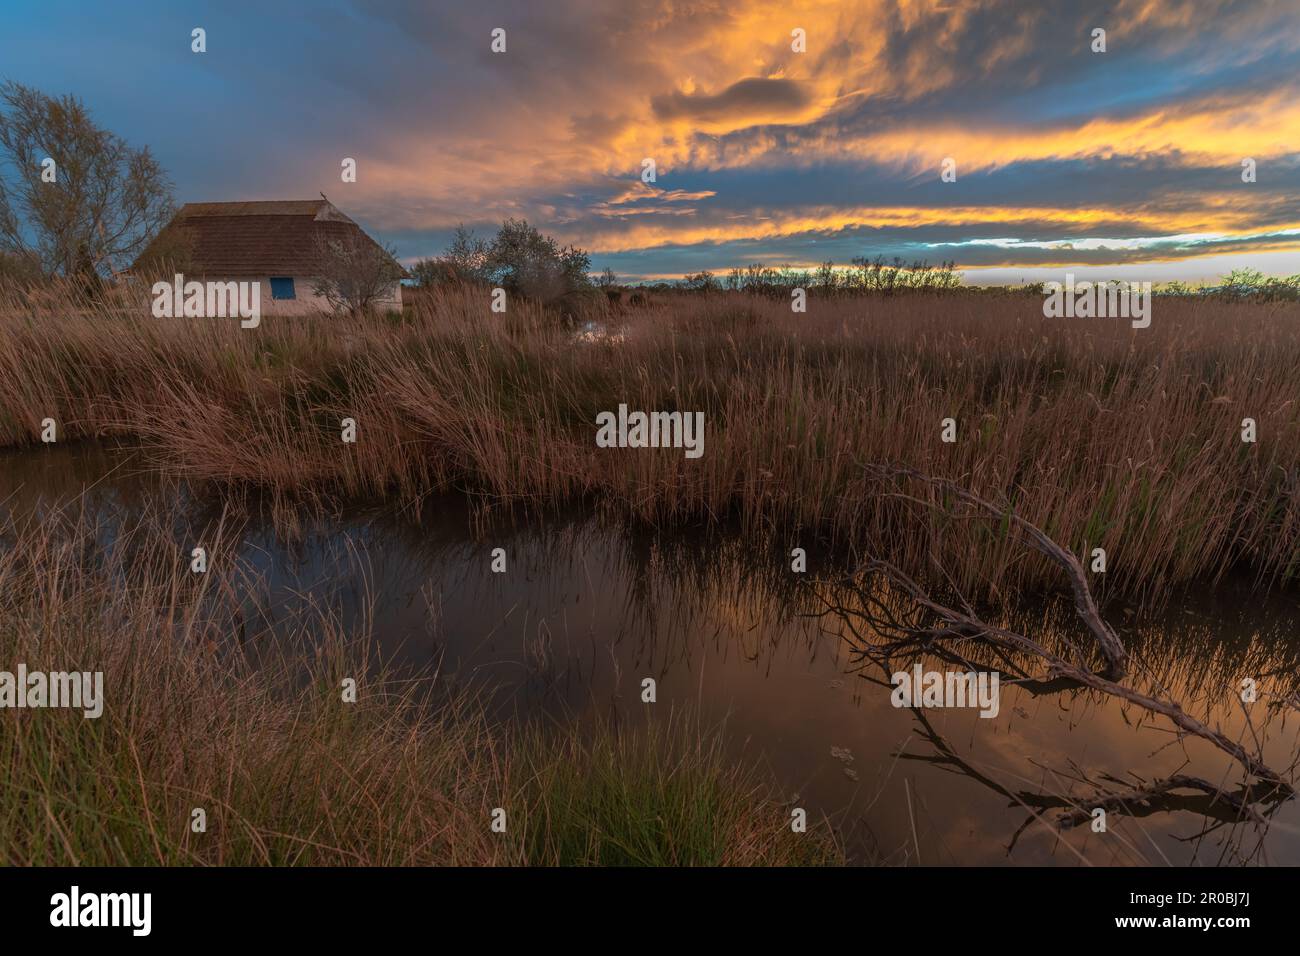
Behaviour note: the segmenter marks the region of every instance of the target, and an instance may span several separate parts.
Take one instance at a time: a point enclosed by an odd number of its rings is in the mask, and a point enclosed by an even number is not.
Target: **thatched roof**
[[[320,239],[359,239],[379,247],[358,225],[325,199],[310,200],[191,203],[184,205],[137,260],[137,264],[167,257],[167,251],[183,247],[189,274],[216,277],[312,276],[318,274],[317,257]]]

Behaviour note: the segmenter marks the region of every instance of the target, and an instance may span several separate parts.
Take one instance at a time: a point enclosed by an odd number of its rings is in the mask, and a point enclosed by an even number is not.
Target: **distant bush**
[[[1198,296],[1239,301],[1259,302],[1300,300],[1300,274],[1288,277],[1271,277],[1256,269],[1247,267],[1231,270],[1217,286],[1195,286],[1179,281],[1164,282],[1155,290],[1158,294],[1172,296]]]
[[[708,270],[692,274],[687,274],[682,281],[683,287],[691,291],[703,293],[715,292],[721,290],[721,285],[712,273]]]
[[[428,285],[455,282],[489,285],[549,305],[573,299],[575,294],[586,293],[594,288],[588,276],[590,258],[587,252],[572,246],[563,246],[522,219],[507,219],[493,239],[485,241],[463,226],[458,227],[451,244],[443,255],[416,263],[412,271],[419,285]]]
[[[457,227],[451,243],[443,255],[418,261],[409,269],[418,286],[424,287],[445,284],[487,282],[489,245],[461,224]]]
[[[909,263],[897,258],[888,263],[881,257],[872,260],[857,256],[850,267],[836,268],[833,262],[827,261],[814,270],[766,266],[757,263],[732,269],[726,279],[719,282],[708,271],[686,276],[679,287],[706,292],[719,289],[785,298],[794,288],[801,288],[822,296],[874,294],[890,295],[906,291],[936,292],[951,290],[961,286],[954,262],[946,261],[936,266],[922,260]]]
[[[1225,278],[1223,284],[1213,291],[1219,294],[1235,298],[1247,298],[1259,301],[1291,301],[1300,300],[1300,275],[1283,278],[1266,276],[1260,271],[1249,268],[1233,269]]]

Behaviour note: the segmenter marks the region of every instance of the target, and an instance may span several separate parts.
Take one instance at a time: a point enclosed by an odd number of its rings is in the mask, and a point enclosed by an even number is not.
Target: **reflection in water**
[[[1258,803],[1252,820],[1231,759],[1199,740],[1176,737],[1164,721],[1103,695],[1067,686],[1004,683],[998,716],[981,720],[973,710],[923,710],[891,706],[888,669],[863,658],[847,634],[816,614],[820,605],[789,567],[786,551],[756,553],[753,545],[722,533],[657,534],[582,513],[509,521],[476,513],[459,497],[430,501],[419,518],[376,508],[305,519],[288,539],[260,502],[227,500],[143,478],[133,453],[85,447],[43,449],[0,458],[0,513],[26,518],[55,507],[84,508],[100,521],[100,547],[130,547],[129,530],[153,503],[180,504],[173,524],[149,532],[169,535],[185,555],[195,543],[215,544],[212,558],[246,564],[250,591],[270,592],[272,601],[252,600],[229,623],[232,640],[291,619],[302,606],[327,607],[346,625],[370,621],[384,658],[482,689],[498,719],[586,720],[598,715],[631,724],[686,708],[723,729],[732,752],[768,764],[794,803],[836,820],[855,859],[892,863],[1230,864],[1239,862],[1300,863],[1300,813],[1295,800]],[[1263,599],[1224,588],[1215,595],[1190,595],[1160,620],[1140,621],[1118,606],[1107,609],[1135,664],[1190,713],[1233,739],[1258,742],[1271,765],[1282,770],[1296,761],[1298,719],[1269,704],[1296,693],[1300,662],[1296,602],[1286,596]],[[1068,609],[1049,604],[1017,616],[1014,626],[1046,643],[1074,632]],[[1108,807],[1108,833],[1099,834],[1074,813],[1083,795]],[[1243,676],[1260,680],[1261,703],[1243,709],[1236,692]],[[641,704],[641,680],[657,680],[658,703]],[[491,551],[505,549],[508,572],[491,573]],[[1178,787],[1143,793],[1154,781],[1172,778]],[[923,658],[928,669],[949,666],[933,653]],[[819,570],[826,579],[843,570],[827,562]]]

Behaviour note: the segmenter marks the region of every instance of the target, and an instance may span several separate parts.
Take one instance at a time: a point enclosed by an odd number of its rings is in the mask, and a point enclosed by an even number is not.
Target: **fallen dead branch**
[[[1093,810],[1100,808],[1108,812],[1117,811],[1133,814],[1135,808],[1154,807],[1168,803],[1178,790],[1193,790],[1209,798],[1209,808],[1219,805],[1232,813],[1226,819],[1233,821],[1246,821],[1261,825],[1267,822],[1251,805],[1256,798],[1248,787],[1237,793],[1229,793],[1209,781],[1190,775],[1176,774],[1168,778],[1156,780],[1146,786],[1104,796],[1095,796],[1088,800],[1088,808],[1076,807],[1063,814],[1058,823],[1063,829],[1089,822]]]
[[[1032,638],[986,621],[958,594],[960,609],[942,602],[892,563],[881,559],[869,560],[854,576],[839,583],[853,598],[846,603],[843,591],[818,590],[824,609],[819,616],[832,615],[847,626],[855,641],[872,649],[872,657],[888,657],[901,652],[937,651],[960,657],[956,648],[971,643],[1002,656],[1019,653],[1042,661],[1047,667],[1042,683],[1065,681],[1105,693],[1168,719],[1180,733],[1202,738],[1226,754],[1267,786],[1243,789],[1256,797],[1262,791],[1292,795],[1292,785],[1264,762],[1263,758],[1185,712],[1179,702],[1120,683],[1127,671],[1128,656],[1116,633],[1102,618],[1088,584],[1086,573],[1078,559],[1008,507],[998,506],[945,479],[933,478],[909,469],[875,464],[868,468],[881,478],[917,481],[940,491],[948,498],[971,508],[977,516],[1002,521],[1032,547],[1062,568],[1073,590],[1074,607],[1105,659],[1105,668],[1096,672],[1084,662],[1068,660]],[[941,508],[940,504],[899,491],[895,495],[929,508]]]
[[[908,468],[883,465],[867,465],[867,471],[885,479],[906,478],[922,482],[969,506],[982,516],[1006,522],[1009,529],[1021,537],[1029,545],[1061,568],[1072,588],[1075,610],[1094,638],[1107,663],[1104,676],[1116,681],[1124,679],[1127,667],[1127,654],[1120,639],[1102,617],[1091,592],[1084,567],[1075,555],[1059,545],[1040,529],[1019,516],[1011,506],[998,506],[949,480],[925,475]],[[930,507],[935,504],[897,492],[896,496]]]

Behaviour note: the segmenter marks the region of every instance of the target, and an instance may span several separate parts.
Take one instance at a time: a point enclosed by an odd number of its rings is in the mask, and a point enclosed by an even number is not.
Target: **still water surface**
[[[1061,834],[1028,810],[1046,810],[1054,820],[1065,795],[1093,792],[1079,777],[1118,789],[1179,772],[1235,788],[1240,778],[1226,758],[1200,741],[1178,742],[1165,722],[1093,693],[1043,693],[1004,683],[997,717],[983,720],[974,711],[894,708],[880,668],[864,666],[836,623],[809,615],[817,605],[782,553],[760,553],[726,532],[653,533],[589,514],[484,521],[458,496],[428,502],[418,520],[388,510],[360,508],[307,521],[289,538],[253,509],[225,550],[255,569],[285,619],[306,602],[329,605],[349,629],[367,620],[384,655],[399,665],[426,668],[481,689],[497,719],[615,720],[633,728],[676,711],[721,729],[730,751],[768,767],[792,803],[835,820],[855,861],[901,864],[1300,864],[1300,799],[1273,806],[1266,825],[1237,823],[1230,807],[1189,791],[1110,818],[1104,835],[1085,825]],[[1241,677],[1266,675],[1269,692],[1295,695],[1300,672],[1299,605],[1293,593],[1264,597],[1230,585],[1181,597],[1149,621],[1117,605],[1106,609],[1139,668],[1158,676],[1187,711],[1235,738],[1252,739],[1236,689]],[[221,498],[146,478],[135,453],[82,444],[0,456],[0,511],[20,516],[71,505],[93,512],[104,524],[104,545],[159,495],[179,503],[184,517],[175,532],[184,554],[223,511]],[[1250,719],[1272,765],[1285,769],[1300,751],[1300,713],[1266,719],[1258,705]],[[1058,609],[1026,613],[1016,624],[1040,638],[1069,623]],[[657,704],[641,703],[642,679],[657,681]],[[507,573],[491,572],[493,548],[506,551]]]

